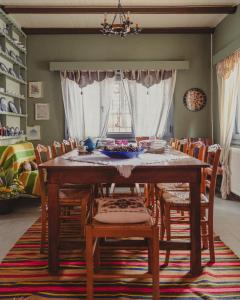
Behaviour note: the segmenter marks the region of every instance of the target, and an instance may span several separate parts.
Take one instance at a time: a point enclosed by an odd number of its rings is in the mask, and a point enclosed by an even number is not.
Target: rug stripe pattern
[[[40,238],[40,223],[38,221],[27,231],[11,250],[4,260],[0,265],[0,299],[19,299],[33,295],[38,295],[44,298],[55,299],[85,299],[85,264],[81,250],[61,251],[60,258],[60,271],[58,276],[49,276],[47,266],[47,254],[40,254],[39,250]],[[198,277],[192,278],[188,275],[189,267],[189,251],[171,251],[171,260],[168,266],[164,267],[163,263],[165,251],[160,251],[160,289],[161,299],[182,299],[186,300],[195,299],[240,299],[240,261],[226,245],[220,240],[215,240],[216,258],[216,263],[211,265],[209,262],[209,255],[208,250],[202,252],[202,256],[203,274]],[[152,299],[151,294],[151,280],[147,279],[137,281],[136,279],[125,279],[123,280],[99,281],[95,282],[95,299],[139,299]],[[101,257],[101,268],[105,271],[130,273],[143,272],[147,272],[147,252],[138,250],[108,250],[103,251]],[[73,238],[75,234],[68,232],[69,228],[65,228],[64,235]],[[71,230],[78,230],[77,225],[74,229],[71,225]]]

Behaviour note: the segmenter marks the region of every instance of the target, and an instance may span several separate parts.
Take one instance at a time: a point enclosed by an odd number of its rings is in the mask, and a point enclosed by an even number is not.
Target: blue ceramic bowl
[[[105,150],[101,150],[100,152],[105,155],[111,158],[117,158],[126,159],[138,157],[140,154],[144,153],[144,149],[141,149],[141,150],[134,152],[130,152],[126,151],[122,152]]]

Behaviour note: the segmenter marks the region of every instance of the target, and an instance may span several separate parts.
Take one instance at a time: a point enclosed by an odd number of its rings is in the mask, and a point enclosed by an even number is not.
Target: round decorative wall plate
[[[187,90],[185,94],[184,95],[183,102],[186,108],[190,111],[194,112],[199,111],[204,108],[205,104],[206,106],[207,99],[206,95],[203,90],[202,90],[198,88],[192,88],[188,90]]]

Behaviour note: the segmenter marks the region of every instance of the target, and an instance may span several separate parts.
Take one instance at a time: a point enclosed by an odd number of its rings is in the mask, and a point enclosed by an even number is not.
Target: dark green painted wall
[[[49,71],[49,61],[95,61],[100,60],[104,61],[113,60],[189,60],[190,64],[190,69],[186,71],[179,71],[177,75],[177,80],[175,94],[174,130],[177,137],[192,136],[209,136],[211,132],[210,121],[210,35],[143,35],[133,36],[123,39],[106,37],[99,35],[33,35],[28,36],[27,49],[28,47],[28,81],[43,81],[44,95],[42,99],[34,100],[29,98],[28,105],[28,124],[33,125],[37,124],[41,125],[42,144],[50,144],[54,140],[61,140],[64,135],[64,115],[61,92],[59,73]],[[196,113],[187,111],[182,102],[183,96],[186,90],[193,87],[202,88],[206,93],[208,97],[208,102],[206,107],[201,111]],[[38,102],[45,102],[50,103],[50,121],[38,121],[34,120],[34,104]]]
[[[217,54],[220,50],[224,52],[224,50],[229,44],[234,42],[239,39],[240,39],[240,5],[239,5],[236,13],[225,18],[217,27],[214,34],[213,39],[213,55]],[[213,87],[213,103],[214,111],[213,109],[214,115],[214,137],[217,142],[219,142],[219,122],[218,99],[217,81],[216,70],[216,66],[214,66]]]

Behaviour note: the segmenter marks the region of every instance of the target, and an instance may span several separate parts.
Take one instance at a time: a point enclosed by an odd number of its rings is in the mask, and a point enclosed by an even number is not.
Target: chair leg
[[[87,275],[86,285],[87,285],[86,290],[87,296],[86,294],[86,298],[87,300],[91,300],[95,299],[93,297],[93,244],[92,229],[91,225],[87,225],[86,228],[86,265]]]
[[[209,244],[210,260],[211,263],[215,263],[215,257],[214,240],[213,224],[213,220],[212,217],[209,221],[208,219],[208,234]]]
[[[99,241],[100,243],[99,238],[96,242],[96,245],[94,255],[94,266],[95,270],[98,270],[100,265],[100,250]]]
[[[141,191],[139,183],[135,183],[136,194],[140,196],[141,195]]]
[[[84,237],[85,235],[85,227],[87,216],[87,209],[88,199],[89,197],[87,196],[83,198],[81,202],[81,217],[80,224],[81,222],[81,227],[80,231],[81,237]]]
[[[153,269],[153,246],[152,239],[147,238],[149,239],[147,239],[148,247],[148,272],[151,273],[152,273]]]
[[[166,232],[166,240],[169,241],[171,240],[171,222],[170,217],[171,219],[170,212],[170,206],[167,204],[165,204],[164,211],[164,217]],[[166,250],[165,264],[168,265],[170,256],[170,249]]]
[[[159,287],[159,230],[157,226],[153,229],[152,248],[153,248],[152,257],[152,266],[153,284],[153,292],[152,294],[153,298],[151,299],[155,300],[159,300],[160,296]]]
[[[47,217],[47,213],[45,200],[43,200],[41,204],[41,238],[40,249],[40,253],[44,253],[44,245],[46,241],[46,233],[47,227],[46,229]]]
[[[115,185],[117,184],[113,183],[111,185],[109,194],[112,195],[113,195],[115,189]]]
[[[164,204],[161,198],[160,201],[160,240],[163,240],[164,238],[165,233],[166,229],[165,227],[164,212]]]
[[[204,249],[208,249],[208,245],[207,232],[207,227],[206,222],[202,222],[201,227],[202,243],[202,248]]]
[[[208,247],[207,229],[207,225],[205,221],[206,217],[206,210],[204,209],[201,213],[201,220],[202,218],[201,227],[202,243],[202,245],[203,249],[207,249]]]
[[[134,194],[134,187],[130,187],[131,195],[132,197]]]

